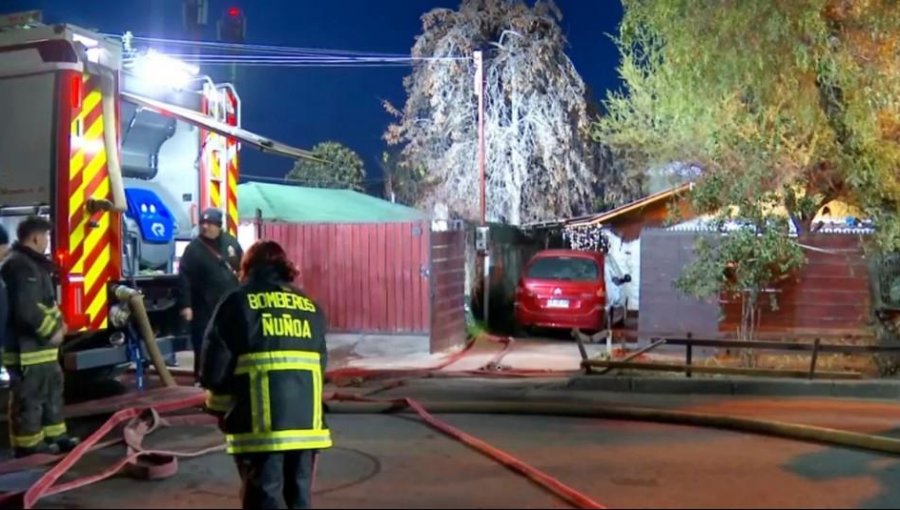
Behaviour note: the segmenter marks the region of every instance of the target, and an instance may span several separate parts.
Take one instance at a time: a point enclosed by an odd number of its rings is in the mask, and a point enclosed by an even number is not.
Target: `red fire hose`
[[[83,487],[106,479],[127,468],[132,476],[145,479],[157,479],[176,475],[179,458],[195,457],[225,449],[221,443],[190,452],[144,449],[143,438],[160,427],[173,426],[196,426],[216,423],[213,417],[203,414],[196,414],[161,418],[161,414],[202,406],[204,398],[203,394],[189,397],[182,397],[148,408],[131,408],[118,411],[73,451],[65,456],[41,455],[0,464],[0,473],[16,471],[60,461],[24,493],[11,493],[0,496],[0,508],[19,501],[22,508],[30,509],[41,498]],[[384,401],[359,396],[335,395],[331,398],[344,401],[389,402],[411,408],[431,427],[465,444],[527,478],[577,508],[600,508],[604,507],[552,477],[526,464],[520,460],[432,416],[422,405],[411,399]],[[471,350],[476,342],[470,341],[465,348],[437,366],[423,369],[370,370],[352,368],[329,371],[330,380],[404,378],[429,376],[459,361]],[[53,485],[87,453],[123,441],[128,449],[124,458],[99,473],[57,485]],[[487,338],[491,341],[505,345],[489,363],[477,370],[456,373],[460,375],[483,375],[497,369],[503,357],[512,349],[512,339]],[[549,372],[539,371],[508,371],[508,375],[519,376],[545,375]],[[109,440],[105,438],[122,424],[126,424],[122,438]],[[370,393],[386,390],[403,384],[402,379]]]
[[[23,493],[8,494],[0,499],[0,505],[6,506],[20,499],[22,508],[29,509],[41,498],[83,487],[104,480],[127,468],[133,476],[146,479],[158,479],[175,475],[177,471],[177,459],[195,457],[225,449],[222,443],[189,452],[144,449],[142,443],[145,436],[160,427],[169,426],[192,426],[212,424],[216,421],[210,415],[196,414],[161,418],[160,414],[201,405],[204,397],[200,396],[168,402],[149,409],[130,408],[117,412],[102,426]],[[431,415],[422,405],[411,399],[388,401],[356,396],[336,395],[332,398],[344,401],[361,401],[377,403],[391,402],[395,404],[409,406],[430,426],[480,452],[529,479],[577,508],[606,508],[591,499],[507,453],[455,428]],[[125,457],[99,473],[54,486],[58,479],[70,469],[87,453],[101,444],[110,444],[110,441],[100,442],[120,425],[127,422],[123,439],[129,451]],[[40,458],[33,457],[16,461],[21,468],[25,467],[23,461],[29,461],[30,467],[54,461],[53,455]]]
[[[407,406],[417,413],[427,425],[468,446],[512,470],[522,475],[574,507],[581,509],[604,509],[605,507],[553,477],[531,466],[511,455],[434,417],[418,402],[409,398],[388,401],[396,405]],[[387,401],[351,395],[334,394],[332,400],[383,403]]]
[[[578,370],[564,371],[545,369],[512,369],[502,365],[502,359],[514,350],[515,340],[510,337],[497,337],[489,335],[483,335],[477,339],[471,339],[462,350],[452,355],[438,365],[425,368],[405,368],[377,369],[349,367],[327,371],[327,378],[338,386],[346,386],[374,380],[428,378],[443,377],[452,378],[477,376],[482,377],[524,378],[570,375]],[[502,345],[502,349],[494,354],[492,358],[484,365],[474,370],[449,370],[450,367],[469,355],[476,344],[480,340]],[[402,385],[403,381],[395,381],[394,386]]]
[[[177,457],[191,457],[222,449],[221,443],[191,452],[145,450],[142,445],[143,437],[161,425],[198,425],[211,423],[211,418],[205,415],[174,416],[161,419],[159,415],[202,405],[203,398],[201,394],[189,397],[179,397],[163,404],[118,411],[107,422],[24,493],[6,495],[0,502],[6,504],[19,498],[22,508],[32,508],[39,498],[84,486],[106,478],[126,467],[135,477],[150,478],[172,476],[177,471]],[[597,404],[510,402],[437,402],[430,405],[437,413],[502,414],[560,416],[644,421],[706,427],[747,432],[823,444],[869,450],[883,453],[900,454],[900,440],[892,438],[810,426],[729,416],[712,415],[659,409]],[[351,409],[332,408],[332,412],[373,413],[396,412],[405,408],[414,411],[430,426],[480,452],[527,478],[566,502],[580,508],[603,508],[593,500],[506,453],[437,419],[420,404],[410,399],[377,400],[367,396],[334,394],[330,400],[356,402]],[[110,442],[102,440],[118,426],[128,421],[124,441],[129,449],[126,458],[96,475],[54,486],[57,480],[87,452]],[[19,469],[49,463],[57,458],[36,456],[11,462]],[[7,464],[0,464],[0,473],[12,470]]]
[[[194,457],[223,449],[221,442],[188,452],[144,449],[143,438],[160,427],[206,425],[215,422],[211,416],[200,414],[165,416],[160,415],[203,405],[204,394],[185,396],[172,392],[176,397],[162,404],[120,410],[67,456],[35,456],[0,464],[0,474],[60,461],[25,492],[0,495],[0,508],[12,503],[22,508],[32,508],[40,498],[79,488],[107,478],[126,468],[134,476],[146,479],[163,478],[177,474],[177,458]],[[524,414],[648,421],[733,430],[900,455],[900,439],[809,426],[728,416],[711,415],[658,409],[596,404],[505,402],[439,402],[432,404],[434,412],[480,414]],[[426,424],[468,446],[529,479],[562,500],[578,508],[605,508],[595,501],[518,459],[436,418],[419,403],[411,399],[377,400],[369,395],[403,384],[402,379],[362,396],[335,394],[329,400],[356,402],[351,409],[333,409],[333,412],[380,413],[409,409],[417,413]],[[127,446],[127,456],[98,474],[55,485],[58,480],[89,451],[122,442]],[[471,341],[465,349],[438,366],[428,369],[375,370],[345,369],[329,372],[331,379],[375,379],[430,376],[460,360],[474,346]],[[455,373],[482,376],[497,369],[502,359],[513,348],[510,340],[492,340],[505,345],[483,369]],[[126,424],[122,439],[104,440],[107,436],[122,424]],[[523,376],[546,375],[548,371],[510,371]]]

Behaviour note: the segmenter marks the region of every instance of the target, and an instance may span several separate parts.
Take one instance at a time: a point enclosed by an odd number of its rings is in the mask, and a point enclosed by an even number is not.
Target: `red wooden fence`
[[[430,300],[430,283],[427,273],[430,251],[429,225],[425,223],[313,224],[265,223],[261,225],[260,238],[279,240],[301,272],[298,282],[326,311],[330,330],[334,332],[397,333],[428,333],[431,327]]]
[[[865,329],[870,319],[871,303],[869,274],[858,235],[842,234],[812,234],[800,242],[815,249],[803,249],[808,261],[796,275],[776,287],[778,309],[773,311],[769,306],[768,297],[762,297],[762,311],[759,332],[827,332],[833,334],[856,334]],[[740,322],[741,305],[739,301],[727,300],[721,305],[725,318],[719,325],[722,332],[734,332]]]

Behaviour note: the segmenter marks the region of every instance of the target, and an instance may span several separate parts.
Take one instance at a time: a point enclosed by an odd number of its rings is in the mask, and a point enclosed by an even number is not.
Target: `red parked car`
[[[595,332],[605,328],[606,291],[604,273],[604,258],[603,253],[571,250],[546,250],[538,253],[527,264],[518,283],[515,302],[515,319],[520,327],[528,329],[537,327],[550,328],[579,329],[586,332]]]

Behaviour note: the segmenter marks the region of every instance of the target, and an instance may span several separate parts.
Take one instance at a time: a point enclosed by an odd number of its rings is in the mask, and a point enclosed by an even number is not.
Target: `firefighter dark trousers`
[[[55,442],[67,437],[66,425],[63,418],[64,392],[63,372],[59,364],[55,361],[21,367],[7,367],[11,377],[11,389],[9,405],[9,420],[11,445],[15,448],[33,448],[43,441]]]
[[[241,492],[242,508],[246,510],[273,509],[311,509],[311,494],[314,475],[314,467],[317,450],[295,450],[282,452],[243,454],[234,455],[242,483]]]

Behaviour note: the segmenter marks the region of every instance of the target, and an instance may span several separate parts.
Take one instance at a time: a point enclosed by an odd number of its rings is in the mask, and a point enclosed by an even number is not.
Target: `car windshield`
[[[575,257],[543,257],[534,261],[528,269],[527,277],[532,279],[578,281],[595,281],[599,279],[599,269],[594,261],[590,259]]]

